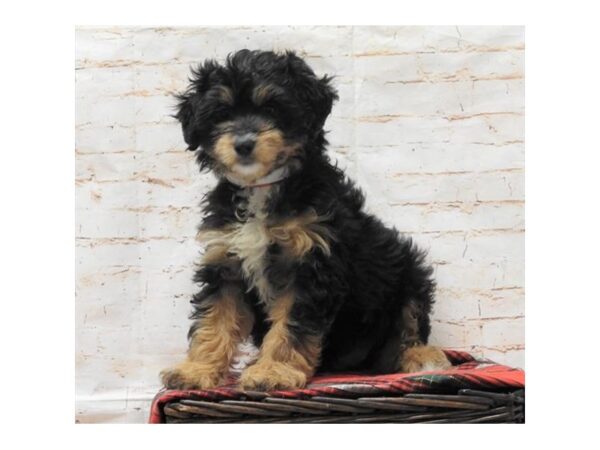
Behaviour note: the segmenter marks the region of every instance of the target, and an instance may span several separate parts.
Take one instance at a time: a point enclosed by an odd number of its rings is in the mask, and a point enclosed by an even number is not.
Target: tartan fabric
[[[317,396],[329,396],[343,398],[355,398],[363,396],[366,392],[370,396],[400,395],[410,393],[455,393],[461,389],[475,389],[492,391],[525,388],[525,376],[523,370],[497,364],[487,359],[477,359],[465,352],[449,350],[443,350],[454,366],[449,370],[405,374],[401,373],[378,375],[371,375],[351,373],[337,374],[320,374],[314,377],[309,385],[303,389],[284,391],[272,391],[267,394],[249,393],[237,389],[236,380],[231,378],[223,387],[206,390],[162,390],[154,397],[148,423],[164,423],[163,407],[172,400],[193,399],[208,401],[237,400],[249,398],[258,399],[267,395],[282,398],[307,398]]]

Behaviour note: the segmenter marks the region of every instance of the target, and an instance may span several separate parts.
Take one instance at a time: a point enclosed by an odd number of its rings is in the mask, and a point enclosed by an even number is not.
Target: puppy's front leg
[[[248,390],[268,390],[301,388],[305,386],[310,378],[314,374],[321,352],[321,337],[307,334],[300,336],[290,330],[289,321],[294,299],[293,293],[288,293],[276,299],[268,314],[271,327],[265,336],[261,346],[259,358],[255,364],[247,368],[242,374],[240,380],[241,387]]]
[[[231,360],[238,344],[249,335],[253,324],[253,316],[247,305],[244,303],[240,287],[235,285],[224,285],[210,298],[206,300],[207,304],[192,331],[189,350],[186,360],[174,368],[161,373],[162,381],[167,388],[176,389],[204,389],[216,387],[221,383],[227,374]]]

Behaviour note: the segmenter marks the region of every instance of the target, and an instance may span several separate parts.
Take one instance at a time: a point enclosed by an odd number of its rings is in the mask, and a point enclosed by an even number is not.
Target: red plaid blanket
[[[317,396],[331,396],[343,398],[357,398],[368,392],[369,396],[382,395],[395,395],[411,393],[455,393],[461,389],[475,389],[492,391],[525,388],[525,376],[523,370],[497,364],[486,359],[477,359],[465,352],[445,350],[447,356],[454,366],[450,370],[404,374],[400,373],[380,375],[350,374],[318,374],[306,388],[297,390],[268,392],[269,396],[285,398],[305,398]],[[184,390],[161,390],[155,397],[152,404],[149,423],[164,423],[163,407],[171,401],[183,399],[194,399],[208,401],[233,400],[247,398],[249,394],[236,388],[235,380],[231,379],[227,384],[218,388],[198,391]]]

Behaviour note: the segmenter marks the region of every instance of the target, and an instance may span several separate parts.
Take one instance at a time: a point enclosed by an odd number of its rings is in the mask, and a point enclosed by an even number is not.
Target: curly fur
[[[327,157],[323,126],[337,96],[330,77],[317,77],[305,62],[292,52],[279,53],[243,50],[230,55],[223,66],[209,59],[192,72],[189,89],[180,95],[177,116],[190,151],[195,151],[200,168],[213,170],[220,181],[205,197],[200,235],[206,235],[207,257],[197,270],[194,280],[203,286],[191,301],[195,308],[190,337],[198,336],[203,325],[206,313],[233,286],[239,286],[241,301],[253,312],[252,332],[256,345],[266,342],[256,367],[242,377],[242,386],[254,388],[301,387],[315,371],[359,370],[385,372],[430,367],[431,360],[447,362],[440,352],[425,346],[428,340],[435,284],[424,253],[410,240],[364,211],[364,195]],[[183,382],[182,367],[163,374],[163,380],[169,387],[212,387],[200,381]],[[253,186],[252,173],[256,165],[256,176],[282,169],[285,179],[265,186]],[[251,138],[254,149],[250,157],[238,153],[235,144]],[[280,141],[261,147],[261,133],[276,131]],[[245,185],[232,182],[237,169],[244,175]],[[186,364],[194,363],[191,350]],[[278,367],[270,371],[260,367]]]

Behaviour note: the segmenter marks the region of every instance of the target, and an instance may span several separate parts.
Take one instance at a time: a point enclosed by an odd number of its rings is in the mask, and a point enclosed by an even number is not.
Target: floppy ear
[[[316,129],[318,130],[322,129],[326,120],[332,109],[333,103],[339,99],[337,92],[331,84],[332,77],[326,75],[318,80],[318,86],[313,100],[315,104],[315,110],[317,114],[316,121]]]
[[[314,116],[310,128],[316,133],[321,131],[326,119],[330,113],[334,102],[338,99],[337,93],[331,84],[332,77],[326,76],[319,79],[305,61],[299,57],[292,51],[288,51],[285,55],[287,59],[289,73],[293,76],[295,86],[302,100],[307,103],[313,112]]]
[[[188,150],[196,150],[200,144],[200,139],[195,124],[194,109],[192,102],[193,93],[187,93],[177,96],[179,101],[177,114],[175,116],[181,123],[184,140],[188,146]]]
[[[205,93],[208,89],[211,75],[220,68],[217,62],[213,60],[207,60],[196,69],[192,69],[192,75],[190,78],[190,85],[184,93],[177,95],[179,102],[177,106],[178,110],[175,116],[181,123],[184,139],[188,146],[188,150],[196,150],[200,145],[203,132],[203,119],[200,115],[199,110],[199,106]]]

